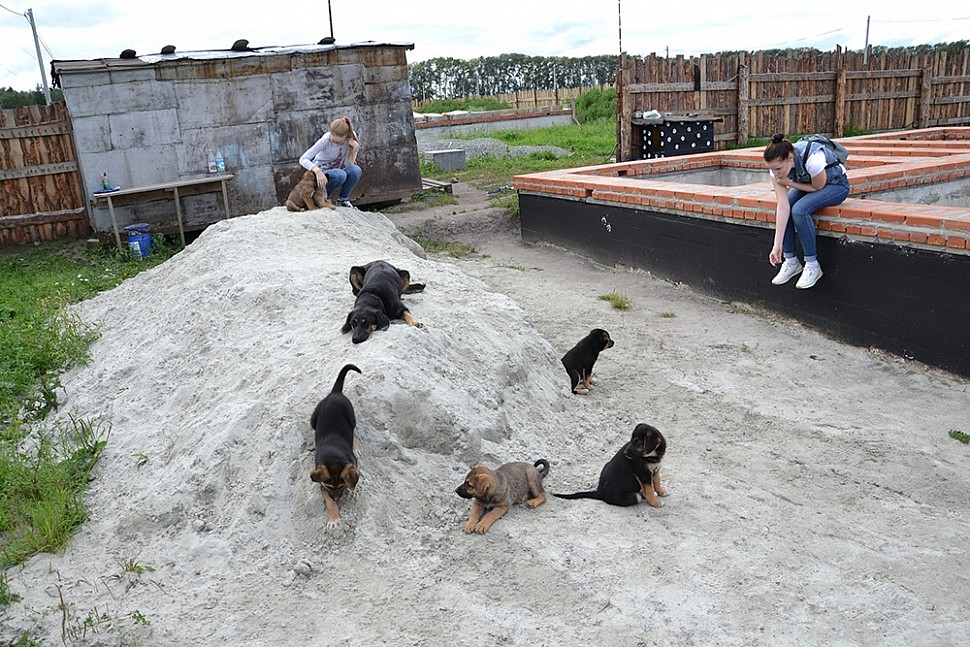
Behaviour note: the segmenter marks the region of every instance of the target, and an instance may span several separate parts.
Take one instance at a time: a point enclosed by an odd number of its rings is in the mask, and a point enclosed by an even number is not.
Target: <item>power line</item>
[[[15,15],[21,16],[25,16],[23,12],[17,12],[13,10],[12,10],[5,6],[1,4],[0,3],[0,8],[4,9],[9,12]]]

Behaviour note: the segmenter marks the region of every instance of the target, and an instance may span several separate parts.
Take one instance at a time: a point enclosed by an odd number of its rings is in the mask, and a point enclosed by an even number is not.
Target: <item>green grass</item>
[[[0,551],[0,568],[8,568],[40,552],[55,552],[66,542],[75,528],[88,518],[82,495],[90,479],[90,475],[107,442],[108,427],[100,421],[89,421],[71,417],[69,423],[58,426],[53,432],[37,431],[18,448],[7,446],[0,454],[0,490],[5,494],[0,500],[0,533],[4,537]]]
[[[950,437],[964,444],[970,444],[970,434],[961,431],[956,429],[952,429],[947,433]]]
[[[459,110],[463,110],[471,112],[478,112],[495,110],[510,109],[509,103],[499,101],[490,97],[480,97],[482,98],[464,99],[441,99],[432,101],[414,110],[420,114],[434,113],[444,113]]]
[[[495,156],[474,157],[467,160],[465,169],[454,171],[443,171],[430,164],[422,164],[422,176],[442,180],[455,178],[459,181],[473,184],[482,189],[489,190],[510,184],[513,176],[523,174],[568,168],[606,164],[614,152],[616,143],[615,120],[601,119],[586,124],[554,126],[525,131],[510,131],[491,133],[487,136],[504,142],[510,146],[535,146],[550,145],[570,151],[568,155],[560,156],[547,152],[540,152],[521,157]],[[460,138],[475,139],[481,135],[467,135]]]
[[[451,194],[440,190],[432,189],[415,192],[409,200],[392,206],[381,209],[381,213],[391,214],[422,210],[432,207],[451,205],[456,205],[460,202]]]
[[[7,568],[39,552],[56,552],[87,517],[82,495],[106,442],[110,425],[103,421],[72,418],[55,426],[44,421],[57,405],[57,391],[64,371],[87,362],[89,345],[97,338],[97,330],[82,323],[66,306],[91,297],[171,257],[177,251],[161,235],[154,236],[155,252],[144,261],[133,259],[126,250],[71,241],[12,248],[0,248],[0,494],[0,568]],[[0,604],[8,596],[0,591]]]
[[[413,239],[428,253],[445,255],[454,258],[461,258],[477,252],[475,247],[464,243],[449,241],[444,241],[434,238],[423,238],[419,236]]]
[[[614,291],[608,294],[602,295],[597,298],[609,302],[614,309],[625,310],[629,308],[632,303],[631,299],[625,295],[618,293]]]

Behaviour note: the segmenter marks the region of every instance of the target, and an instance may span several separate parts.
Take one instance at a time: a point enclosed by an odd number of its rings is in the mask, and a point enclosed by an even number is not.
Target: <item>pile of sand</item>
[[[143,645],[733,645],[955,645],[966,637],[969,521],[967,453],[945,436],[945,426],[966,427],[967,382],[911,368],[690,295],[644,274],[601,270],[558,251],[508,249],[522,257],[461,261],[516,296],[518,303],[448,263],[429,260],[382,215],[346,209],[295,214],[277,209],[216,224],[177,257],[78,307],[82,318],[102,329],[89,365],[65,376],[59,415],[101,416],[111,424],[110,439],[88,496],[91,519],[60,555],[39,555],[6,575],[22,601],[1,609],[0,641],[30,630],[48,644]],[[656,424],[668,438],[666,507],[613,508],[599,502],[552,500],[535,510],[517,506],[484,536],[462,534],[469,503],[453,493],[471,464],[547,458],[552,464],[547,490],[572,491],[593,485],[600,468],[640,421]],[[346,362],[358,365],[343,389],[356,407],[362,478],[356,496],[342,500],[343,522],[331,532],[318,487],[308,479],[312,461],[311,411]],[[348,268],[378,258],[404,268],[427,290],[404,298],[424,329],[397,323],[356,347],[339,329],[353,303]],[[606,327],[618,342],[596,364],[602,382],[587,399],[571,396],[559,356],[593,326]],[[633,296],[634,307],[624,314],[595,299],[612,288]]]

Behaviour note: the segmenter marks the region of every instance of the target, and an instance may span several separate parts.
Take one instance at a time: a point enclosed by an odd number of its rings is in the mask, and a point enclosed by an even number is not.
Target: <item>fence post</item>
[[[749,138],[749,108],[748,104],[749,98],[749,80],[750,71],[745,59],[745,54],[741,53],[738,57],[737,88],[737,121],[736,144],[739,146],[744,146]]]
[[[929,117],[931,93],[931,74],[929,66],[924,66],[921,71],[921,84],[918,103],[919,107],[918,122],[918,128],[923,129],[929,127]]]
[[[617,121],[617,144],[618,148],[616,157],[618,162],[631,160],[632,135],[633,101],[627,90],[628,82],[627,71],[632,65],[629,56],[625,53],[621,53],[620,66],[617,77],[618,116]]]
[[[846,82],[846,69],[844,59],[842,59],[837,71],[834,95],[834,117],[833,132],[835,137],[842,137],[845,131]]]

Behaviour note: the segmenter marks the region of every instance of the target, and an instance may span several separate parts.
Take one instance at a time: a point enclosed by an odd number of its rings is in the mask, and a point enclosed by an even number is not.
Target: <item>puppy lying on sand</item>
[[[480,464],[475,466],[467,475],[463,483],[456,489],[456,493],[463,498],[472,499],[470,515],[463,528],[465,533],[486,533],[493,524],[508,511],[512,504],[523,501],[530,507],[534,508],[544,503],[547,497],[542,485],[542,481],[549,471],[549,462],[540,458],[532,465],[525,462],[507,463],[494,470]]]

